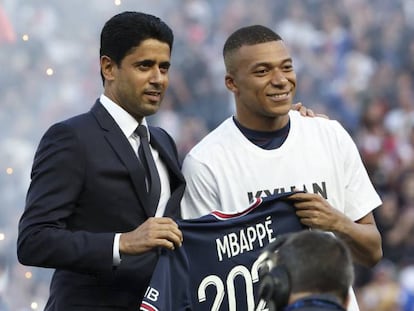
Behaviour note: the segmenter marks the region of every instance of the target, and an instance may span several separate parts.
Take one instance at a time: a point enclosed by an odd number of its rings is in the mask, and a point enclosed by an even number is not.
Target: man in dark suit
[[[137,310],[149,282],[160,247],[172,249],[181,245],[183,236],[173,218],[180,216],[179,205],[186,183],[181,173],[175,143],[163,129],[150,126],[142,130],[149,135],[151,153],[158,175],[156,179],[145,170],[145,162],[139,150],[145,139],[140,137],[135,130],[140,125],[148,125],[145,118],[157,112],[167,87],[173,36],[171,29],[157,17],[137,12],[123,12],[109,19],[101,31],[100,65],[104,91],[90,111],[51,126],[41,140],[34,159],[25,210],[20,220],[18,242],[18,259],[23,264],[55,269],[46,310],[70,311],[75,310]],[[159,180],[156,187],[151,186],[153,180]],[[154,197],[149,188],[157,189]]]

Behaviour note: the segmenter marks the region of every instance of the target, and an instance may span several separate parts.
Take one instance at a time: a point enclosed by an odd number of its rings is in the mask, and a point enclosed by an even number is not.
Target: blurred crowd
[[[384,259],[373,269],[358,267],[355,286],[362,311],[414,311],[414,0],[291,0],[287,1],[265,0],[80,0],[62,1],[40,0],[0,0],[0,128],[3,134],[0,141],[0,311],[42,310],[46,299],[51,270],[21,266],[16,260],[17,222],[23,210],[33,156],[41,136],[52,123],[89,109],[102,91],[99,69],[99,34],[104,22],[115,13],[127,10],[139,10],[162,17],[174,29],[175,37],[169,89],[160,112],[150,119],[150,123],[164,127],[176,140],[181,157],[209,131],[233,112],[233,101],[224,86],[224,66],[221,53],[224,40],[237,27],[250,24],[263,24],[271,27],[283,37],[292,53],[298,80],[296,100],[315,111],[340,121],[355,139],[372,180],[383,199],[384,205],[374,213],[383,239]]]

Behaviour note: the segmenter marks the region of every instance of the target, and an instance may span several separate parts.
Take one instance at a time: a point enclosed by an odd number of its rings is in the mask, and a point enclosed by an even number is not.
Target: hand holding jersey
[[[181,246],[183,239],[182,234],[178,227],[177,223],[171,218],[167,217],[150,217],[140,226],[131,231],[122,234],[120,237],[119,249],[122,254],[135,255],[144,253],[158,247],[164,247],[172,250]]]
[[[302,223],[310,228],[333,232],[344,240],[348,242],[348,246],[353,250],[354,261],[368,266],[376,263],[372,261],[371,256],[359,246],[359,243],[352,242],[362,235],[360,230],[369,230],[373,231],[373,237],[376,237],[376,229],[374,220],[372,214],[368,214],[364,219],[365,223],[361,220],[354,222],[342,212],[332,207],[330,203],[320,195],[309,193],[297,192],[288,198],[294,202],[297,216],[300,217]],[[370,253],[378,251],[372,245],[376,246],[375,241],[371,241],[371,235],[368,235],[364,242],[365,247],[373,247]]]

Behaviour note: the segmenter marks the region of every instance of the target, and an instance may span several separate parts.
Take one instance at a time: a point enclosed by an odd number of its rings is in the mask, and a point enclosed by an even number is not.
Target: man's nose
[[[272,84],[277,85],[283,85],[289,82],[288,81],[288,80],[283,72],[279,69],[274,69],[274,71],[272,77]]]
[[[163,74],[160,69],[161,68],[156,67],[151,71],[150,82],[153,83],[161,83],[163,79]]]

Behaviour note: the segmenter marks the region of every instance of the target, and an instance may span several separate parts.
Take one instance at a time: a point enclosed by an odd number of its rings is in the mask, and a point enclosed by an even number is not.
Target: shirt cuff
[[[116,233],[114,238],[113,249],[113,266],[119,266],[121,262],[121,259],[119,249],[119,244],[121,233]]]

